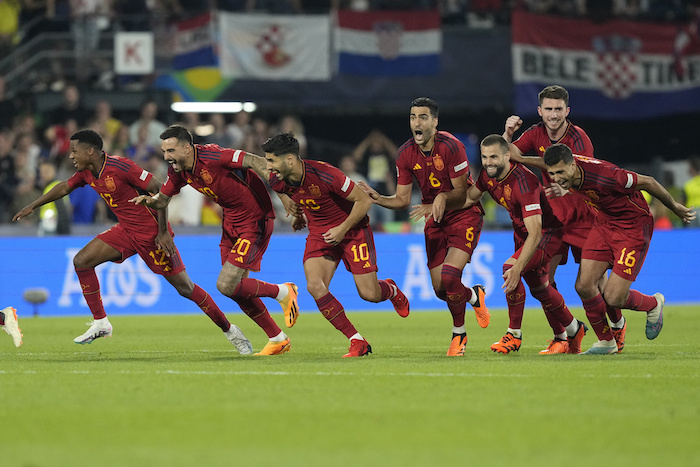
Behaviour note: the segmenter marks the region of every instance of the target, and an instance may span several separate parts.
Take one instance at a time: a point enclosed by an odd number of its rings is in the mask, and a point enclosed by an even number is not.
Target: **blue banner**
[[[48,301],[38,307],[40,316],[90,316],[71,259],[92,238],[88,237],[2,238],[0,245],[3,262],[0,284],[0,307],[13,306],[27,317],[34,308],[23,299],[23,292],[33,288],[46,288],[49,293]],[[661,291],[666,297],[666,302],[675,304],[700,303],[700,274],[697,267],[700,251],[697,228],[655,232],[643,269],[633,287],[648,295]],[[161,277],[153,274],[137,255],[120,264],[108,263],[100,266],[97,270],[106,311],[109,315],[195,313],[201,312],[195,304],[183,298]],[[434,297],[426,261],[423,236],[419,234],[375,234],[380,279],[393,278],[409,299],[413,310],[447,310],[445,303]],[[493,309],[505,309],[507,305],[502,290],[501,265],[513,252],[512,232],[485,231],[470,263],[465,269],[462,281],[468,286],[478,283],[484,284],[487,291],[487,305]],[[263,259],[261,271],[250,276],[274,283],[295,282],[300,288],[299,304],[302,312],[317,313],[316,304],[306,290],[302,261],[305,235],[275,234]],[[220,269],[219,236],[180,236],[175,239],[191,279],[211,294],[224,312],[240,313],[238,306],[216,290],[216,282]],[[331,284],[331,291],[347,310],[393,310],[390,301],[374,304],[359,299],[352,277],[341,263]],[[557,272],[557,286],[571,307],[580,307],[581,303],[573,287],[578,266],[570,259],[568,264],[560,266]],[[262,299],[273,313],[281,312],[273,299]],[[527,307],[539,307],[539,303],[528,296]]]

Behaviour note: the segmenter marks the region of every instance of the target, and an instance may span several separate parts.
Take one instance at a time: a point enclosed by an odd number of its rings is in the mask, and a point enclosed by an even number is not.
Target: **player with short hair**
[[[550,178],[564,189],[574,193],[596,208],[598,214],[583,248],[581,262],[576,284],[576,289],[583,302],[586,314],[599,340],[585,354],[612,354],[619,350],[606,319],[606,305],[647,312],[646,337],[651,340],[657,337],[663,327],[663,309],[665,298],[661,293],[646,295],[630,288],[640,271],[647,253],[653,232],[654,221],[648,205],[640,190],[644,190],[659,200],[685,222],[690,223],[696,216],[695,211],[674,200],[665,188],[652,177],[623,169],[609,162],[572,154],[570,147],[559,143],[549,147],[545,152],[543,161]],[[613,269],[602,294],[599,289],[598,282],[608,269]]]
[[[476,183],[468,189],[465,206],[471,205],[479,201],[484,192],[488,192],[494,200],[509,211],[514,230],[515,252],[503,265],[504,290],[508,306],[509,326],[504,338],[490,346],[493,351],[505,354],[519,350],[522,340],[521,326],[525,302],[525,290],[521,277],[525,280],[533,297],[540,301],[550,326],[565,323],[565,336],[556,335],[542,354],[579,353],[586,326],[571,315],[561,294],[549,283],[549,269],[552,256],[559,250],[562,240],[562,224],[554,214],[537,176],[523,165],[510,160],[509,143],[500,135],[488,135],[480,143],[482,168]]]
[[[472,184],[465,146],[449,132],[437,130],[439,109],[435,101],[425,96],[412,101],[409,120],[412,137],[400,147],[396,158],[397,186],[395,195],[382,195],[364,183],[358,183],[375,204],[394,210],[405,209],[410,205],[413,179],[417,181],[421,189],[423,205],[432,205],[431,209],[425,210],[426,223],[424,230],[427,257],[433,288],[437,297],[447,302],[453,321],[452,338],[447,352],[447,356],[463,356],[467,342],[465,322],[466,303],[473,305],[478,324],[483,328],[488,327],[490,315],[485,303],[485,290],[481,284],[466,288],[461,280],[464,267],[470,262],[473,252],[477,245],[483,224],[483,210],[480,204],[462,210],[467,187]]]
[[[238,303],[242,311],[264,330],[269,340],[263,349],[254,355],[278,355],[289,351],[291,346],[290,339],[278,326],[272,318],[260,297],[275,298],[283,308],[286,327],[292,327],[298,318],[297,287],[294,283],[274,284],[248,277],[251,271],[259,271],[263,254],[266,250],[273,230],[275,215],[269,195],[263,181],[251,170],[241,169],[239,161],[246,151],[225,148],[212,144],[194,144],[192,134],[183,125],[172,125],[160,134],[165,161],[170,165],[167,178],[159,192],[152,196],[143,195],[130,200],[137,204],[143,204],[158,210],[166,208],[172,196],[176,195],[184,185],[189,184],[223,208],[222,238],[220,244],[222,268],[217,281],[218,290]]]
[[[241,354],[252,354],[252,346],[239,328],[229,322],[208,293],[192,282],[186,272],[179,253],[172,240],[172,231],[166,221],[159,224],[159,216],[166,216],[147,207],[135,205],[129,202],[130,198],[144,192],[158,192],[161,183],[149,172],[140,168],[132,160],[104,153],[102,138],[94,131],[85,129],[76,132],[71,137],[69,157],[77,171],[67,180],[60,183],[16,214],[12,220],[16,221],[31,214],[38,207],[66,196],[75,189],[89,185],[99,194],[118,219],[118,223],[92,240],[75,255],[73,262],[86,301],[94,319],[88,331],[73,340],[79,344],[88,344],[101,337],[111,337],[113,329],[104,309],[95,267],[108,261],[120,263],[137,253],[154,273],[161,275],[183,296],[196,303],[224,333]]]
[[[22,332],[18,325],[18,321],[16,309],[12,307],[5,307],[0,313],[0,326],[6,333],[12,337],[15,346],[19,348],[23,342],[22,340],[23,336]]]
[[[404,318],[409,315],[409,302],[392,279],[379,280],[374,239],[367,214],[372,204],[368,196],[337,168],[325,162],[301,159],[299,153],[299,141],[290,133],[278,133],[262,144],[265,158],[248,153],[241,160],[242,167],[252,167],[262,176],[268,178],[272,189],[279,193],[288,214],[294,215],[292,226],[296,231],[307,225],[309,230],[303,260],[308,289],[322,314],[332,325],[350,340],[349,351],[342,357],[361,357],[373,352],[370,344],[357,330],[347,317],[343,306],[329,290],[329,285],[341,259],[353,277],[360,297],[371,302],[391,301],[397,313]]]
[[[593,145],[587,133],[580,127],[572,123],[568,118],[570,112],[568,91],[560,85],[550,85],[542,89],[538,96],[538,113],[541,117],[541,121],[525,130],[517,140],[511,144],[511,159],[540,169],[545,149],[555,143],[562,143],[571,148],[574,153],[594,158]],[[581,251],[595,218],[595,211],[577,196],[550,196],[549,202],[555,214],[564,225],[562,249],[553,256],[550,268],[550,282],[556,289],[555,274],[558,265],[567,263],[569,248],[576,263],[580,263]],[[620,351],[624,348],[626,329],[626,322],[620,309],[608,307],[607,313],[611,321],[613,333]],[[510,142],[514,134],[522,125],[523,121],[518,115],[512,115],[506,121],[503,137]],[[542,170],[542,178],[545,191],[549,192],[554,184],[547,174],[546,170]],[[564,325],[554,327],[555,336],[564,334]],[[607,277],[603,277],[599,286],[603,291]]]

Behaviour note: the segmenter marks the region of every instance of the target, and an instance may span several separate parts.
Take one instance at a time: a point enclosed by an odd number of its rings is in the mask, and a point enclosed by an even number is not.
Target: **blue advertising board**
[[[90,316],[71,259],[92,237],[7,237],[0,240],[0,252],[4,260],[0,272],[0,307],[12,305],[28,316],[33,308],[23,300],[24,290],[41,287],[49,291],[49,299],[38,308],[41,316]],[[662,292],[666,297],[666,302],[678,304],[700,303],[700,273],[697,265],[700,260],[700,228],[655,232],[643,269],[633,287],[647,294]],[[105,307],[109,315],[195,313],[200,312],[196,305],[180,296],[162,277],[153,274],[139,257],[135,256],[120,264],[108,263],[97,267]],[[393,278],[410,300],[412,310],[446,310],[446,304],[434,296],[426,263],[423,234],[375,234],[379,268],[378,278]],[[472,261],[465,269],[462,281],[467,285],[484,284],[487,291],[487,305],[493,309],[505,309],[507,305],[501,287],[502,264],[513,252],[512,232],[486,231],[482,235]],[[306,290],[302,261],[306,235],[274,234],[263,260],[261,271],[250,276],[274,283],[295,282],[300,288],[299,304],[302,312],[317,312],[316,304]],[[216,290],[216,282],[221,266],[219,254],[219,237],[214,235],[176,236],[176,242],[192,280],[210,293],[225,313],[240,313],[238,306]],[[329,289],[348,310],[392,310],[390,302],[374,304],[359,299],[352,277],[341,263]],[[570,259],[568,264],[560,266],[557,272],[557,285],[569,306],[580,307],[581,303],[573,287],[578,266]],[[271,312],[281,311],[273,299],[263,298]],[[527,307],[538,307],[539,303],[528,296]]]

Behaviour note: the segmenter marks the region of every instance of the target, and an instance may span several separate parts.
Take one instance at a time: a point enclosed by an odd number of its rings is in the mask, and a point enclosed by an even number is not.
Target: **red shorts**
[[[221,257],[222,265],[226,262],[243,269],[254,271],[260,271],[262,257],[267,248],[274,226],[274,218],[264,218],[259,220],[243,224],[241,223],[235,225],[227,223],[224,218],[222,237],[220,245]]]
[[[424,230],[428,268],[432,269],[443,264],[449,248],[456,248],[469,253],[470,259],[478,243],[483,224],[483,217],[475,210],[467,210],[459,211],[453,215],[446,214],[441,223],[435,223],[430,217],[427,221]]]
[[[538,246],[529,262],[525,266],[522,271],[522,275],[530,274],[537,276],[549,275],[550,264],[551,258],[559,252],[562,244],[562,233],[560,229],[553,232],[545,232]],[[518,238],[515,245],[516,250],[512,257],[516,259],[520,256],[524,242]]]
[[[564,226],[562,238],[563,242],[559,250],[556,254],[562,254],[562,259],[559,264],[566,264],[568,257],[568,251],[570,247],[573,256],[576,263],[580,263],[582,249],[589,234],[593,223],[585,223],[576,221]]]
[[[170,257],[166,256],[164,251],[158,248],[155,243],[155,235],[151,236],[141,236],[135,235],[127,230],[119,224],[118,224],[108,230],[97,235],[97,238],[101,240],[121,253],[122,257],[119,261],[114,262],[120,263],[135,254],[139,255],[154,273],[165,276],[172,276],[182,272],[185,268],[176,246],[176,254]]]
[[[607,262],[612,268],[613,273],[624,279],[631,281],[635,280],[644,262],[650,243],[653,232],[653,221],[645,223],[638,227],[628,229],[612,228],[606,224],[595,223],[585,244],[582,254],[582,258],[596,261]]]
[[[346,270],[355,275],[365,274],[378,271],[375,245],[371,228],[368,226],[361,229],[353,229],[348,232],[343,240],[340,244],[334,246],[326,243],[322,237],[310,234],[307,238],[303,261],[305,262],[310,258],[329,256],[333,258],[337,265],[341,260],[345,263]]]

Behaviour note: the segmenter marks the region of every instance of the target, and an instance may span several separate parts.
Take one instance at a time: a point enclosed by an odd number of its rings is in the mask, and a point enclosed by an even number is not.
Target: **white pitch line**
[[[471,373],[449,372],[444,373],[430,372],[423,373],[417,372],[365,373],[349,372],[300,372],[278,371],[224,371],[172,370],[140,371],[106,371],[84,370],[67,370],[65,371],[50,371],[45,374],[78,374],[83,375],[88,374],[153,375],[180,375],[225,376],[314,376],[334,376],[391,377],[414,377],[431,378],[454,377],[487,378],[529,378],[535,376],[531,374],[517,374]],[[646,379],[661,378],[665,379],[672,378],[699,378],[700,374],[691,374],[675,375],[661,374],[657,375],[647,374],[633,375],[611,374],[604,375],[582,374],[582,378],[592,378]],[[10,370],[0,370],[0,374],[4,375],[23,374],[37,374],[44,373],[34,370],[15,371]]]

